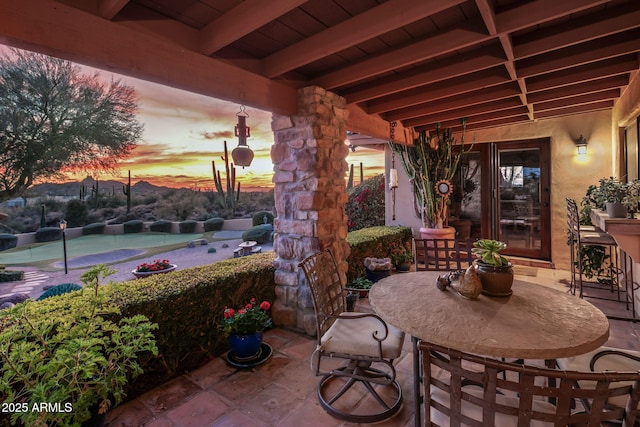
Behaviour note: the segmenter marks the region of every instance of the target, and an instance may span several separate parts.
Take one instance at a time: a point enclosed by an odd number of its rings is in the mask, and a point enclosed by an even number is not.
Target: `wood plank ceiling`
[[[467,129],[494,127],[592,111],[611,109],[630,79],[639,69],[640,39],[640,0],[628,0],[270,0],[61,0],[58,4],[86,12],[124,28],[179,44],[181,48],[223,62],[271,81],[297,88],[315,84],[340,94],[369,114],[416,129],[431,129],[438,121],[444,127],[458,128],[461,117],[467,117]]]

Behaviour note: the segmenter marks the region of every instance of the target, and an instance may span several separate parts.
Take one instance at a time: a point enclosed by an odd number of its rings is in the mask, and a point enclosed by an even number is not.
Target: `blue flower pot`
[[[228,338],[230,346],[230,351],[236,360],[250,360],[258,357],[260,352],[263,336],[263,332],[259,332],[251,334],[230,334]]]

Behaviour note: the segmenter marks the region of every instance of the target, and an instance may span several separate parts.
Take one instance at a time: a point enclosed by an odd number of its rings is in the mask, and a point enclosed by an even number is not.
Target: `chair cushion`
[[[604,346],[585,354],[572,357],[557,359],[558,366],[561,370],[590,372],[590,362],[593,356],[601,351],[608,350],[624,351],[624,352],[640,358],[640,351],[635,351]],[[605,355],[597,360],[593,370],[596,372],[608,371],[625,372],[632,372],[640,370],[640,362],[618,355]],[[612,398],[608,401],[613,405],[620,407],[625,407],[628,396],[624,395],[618,397]],[[580,388],[591,388],[595,387],[595,383],[591,381],[579,381]]]
[[[462,414],[479,421],[482,420],[482,408],[466,401],[462,401]],[[495,426],[506,427],[519,425],[517,417],[497,412],[495,415]],[[431,398],[446,407],[450,407],[450,401],[448,393],[436,387],[431,386]],[[434,408],[430,408],[431,421],[441,426],[449,425],[449,417]],[[518,408],[518,398],[514,396],[496,395],[496,404]],[[540,412],[555,414],[555,408],[552,404],[542,401],[533,401],[533,410]],[[463,387],[463,390],[482,399],[483,392],[481,388],[472,386],[470,387]],[[530,427],[543,427],[552,426],[555,424],[536,420],[531,420]]]
[[[326,332],[321,339],[321,348],[324,352],[352,354],[373,357],[379,357],[379,343],[373,338],[373,334],[377,331],[377,336],[384,337],[384,327],[380,320],[374,317],[352,318],[348,318],[363,313],[343,313]],[[382,356],[386,359],[397,359],[401,354],[404,337],[404,332],[388,324],[388,337],[382,343]]]

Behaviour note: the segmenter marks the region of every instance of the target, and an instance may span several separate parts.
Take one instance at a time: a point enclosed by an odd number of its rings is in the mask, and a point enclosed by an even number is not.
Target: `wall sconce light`
[[[250,165],[254,157],[253,151],[248,147],[246,139],[251,136],[250,133],[250,128],[246,124],[246,120],[249,116],[245,110],[245,106],[242,105],[239,112],[235,115],[238,117],[238,122],[235,128],[235,136],[238,137],[238,146],[232,150],[232,158],[235,165],[244,167]]]
[[[585,155],[587,152],[587,140],[582,136],[584,135],[580,135],[580,137],[575,141],[574,142],[577,148],[578,155]]]

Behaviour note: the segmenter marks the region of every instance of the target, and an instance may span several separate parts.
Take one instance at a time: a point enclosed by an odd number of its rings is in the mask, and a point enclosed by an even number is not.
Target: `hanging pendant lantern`
[[[232,158],[235,165],[244,167],[246,166],[250,166],[255,154],[248,146],[246,140],[250,136],[250,128],[246,124],[246,119],[250,116],[246,113],[244,105],[240,107],[240,111],[236,115],[238,118],[238,122],[235,128],[235,136],[238,137],[238,146],[232,150]]]

